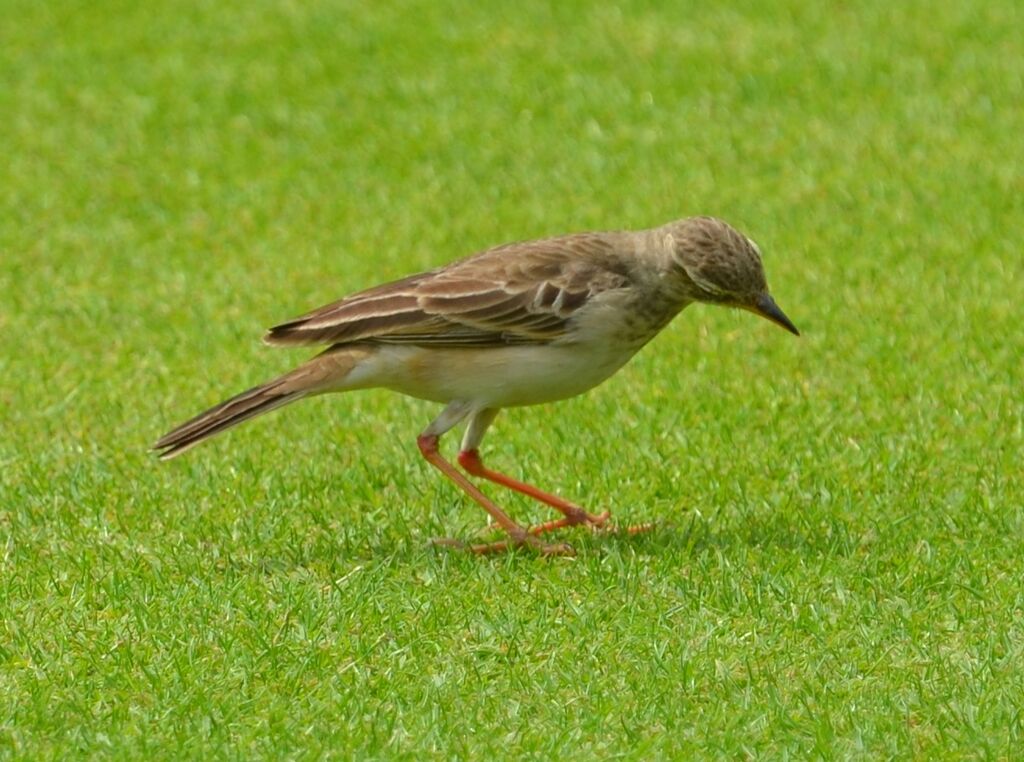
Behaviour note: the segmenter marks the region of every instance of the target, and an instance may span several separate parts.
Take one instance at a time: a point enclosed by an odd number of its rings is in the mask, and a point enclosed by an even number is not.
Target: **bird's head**
[[[745,309],[770,320],[799,337],[799,331],[777,305],[769,292],[758,247],[754,242],[723,221],[710,217],[691,217],[667,226],[673,260],[688,281],[690,294],[694,300]]]

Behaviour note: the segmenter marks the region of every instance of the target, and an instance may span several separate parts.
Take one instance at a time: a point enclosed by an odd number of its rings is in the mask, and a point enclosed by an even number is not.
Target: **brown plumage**
[[[365,359],[367,352],[349,347],[341,351],[330,349],[295,369],[273,380],[247,390],[216,405],[173,429],[155,443],[154,449],[160,450],[160,459],[169,459],[181,454],[205,439],[252,418],[308,396],[328,391],[333,378],[346,376],[361,359]]]
[[[162,458],[174,457],[205,439],[253,417],[314,394],[379,386],[446,404],[444,411],[423,432],[417,441],[425,458],[481,504],[510,535],[510,541],[472,547],[481,551],[528,543],[545,552],[565,552],[566,546],[541,543],[536,534],[578,522],[600,527],[608,515],[593,516],[578,506],[483,467],[476,448],[500,407],[552,401],[582,393],[610,376],[690,302],[699,301],[749,309],[797,334],[797,330],[769,296],[757,245],[722,221],[698,216],[645,231],[577,234],[495,247],[443,267],[362,291],[270,329],[264,341],[277,346],[329,345],[327,350],[290,373],[225,401],[171,431],[154,445]],[[438,453],[438,437],[467,417],[470,421],[458,460],[468,472],[524,493],[560,510],[565,518],[528,530],[519,526]]]
[[[579,234],[544,240],[499,246],[441,268],[362,291],[270,329],[264,340],[269,344],[279,346],[353,342],[368,339],[376,342],[464,346],[549,342],[562,336],[573,313],[599,292],[629,285],[628,273],[616,256],[609,234]]]

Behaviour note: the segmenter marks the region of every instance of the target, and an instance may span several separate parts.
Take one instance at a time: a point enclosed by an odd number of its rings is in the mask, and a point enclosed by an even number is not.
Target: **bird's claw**
[[[655,528],[656,523],[651,522],[623,527],[609,524],[610,512],[606,510],[600,514],[595,515],[584,512],[535,526],[530,528],[530,532],[536,535],[564,527],[574,526],[582,524],[595,533],[606,534],[625,534],[631,536],[648,532]]]
[[[578,512],[522,530],[522,534],[491,542],[472,543],[452,538],[435,538],[431,540],[434,545],[468,551],[480,555],[507,552],[516,548],[527,546],[542,555],[561,556],[576,556],[575,550],[569,543],[547,543],[539,539],[540,535],[560,528],[583,525],[595,533],[635,535],[650,531],[655,527],[655,523],[649,523],[625,527],[609,526],[610,512],[607,510],[595,515],[580,509]],[[498,528],[496,524],[491,523],[479,530],[478,534],[483,534]]]

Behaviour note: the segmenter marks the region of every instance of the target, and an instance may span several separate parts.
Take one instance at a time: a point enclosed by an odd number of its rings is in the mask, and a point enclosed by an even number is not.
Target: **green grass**
[[[1024,744],[1024,516],[1022,363],[1024,12],[1016,0],[831,4],[806,2],[555,4],[212,2],[6,2],[0,35],[0,756],[182,758],[660,757],[1015,758]],[[759,241],[777,300],[805,333],[800,341],[747,314],[693,306],[603,388],[561,405],[505,412],[486,444],[491,463],[631,522],[661,521],[653,534],[630,539],[566,532],[579,557],[545,560],[526,553],[483,559],[431,549],[431,535],[471,535],[485,517],[420,461],[413,438],[437,408],[379,391],[315,399],[236,431],[170,464],[157,463],[145,448],[173,423],[306,357],[260,346],[262,328],[351,291],[500,242],[589,228],[647,227],[695,212],[722,215]],[[514,516],[539,521],[546,512],[502,494]]]

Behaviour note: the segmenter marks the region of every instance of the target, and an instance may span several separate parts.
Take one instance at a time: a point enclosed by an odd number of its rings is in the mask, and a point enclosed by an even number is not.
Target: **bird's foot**
[[[609,523],[610,512],[606,510],[596,516],[581,509],[562,518],[551,521],[529,528],[531,534],[537,535],[560,528],[583,524],[592,531],[607,534],[625,534],[631,536],[648,532],[653,530],[657,524],[651,522],[623,527],[616,526]]]
[[[595,533],[636,535],[652,531],[657,525],[653,522],[623,527],[616,526],[609,523],[611,513],[607,510],[595,515],[580,508],[562,518],[553,520],[529,527],[529,534],[536,536],[562,528],[583,525]],[[478,531],[478,536],[485,536],[500,527],[493,523],[489,523]]]
[[[564,527],[584,525],[594,531],[603,529],[610,517],[610,512],[606,510],[599,514],[595,515],[579,508],[565,514],[564,518],[553,520],[531,527],[528,532],[533,535],[538,535]]]
[[[532,549],[542,555],[575,556],[575,550],[567,543],[546,543],[539,539],[540,535],[562,528],[583,525],[595,533],[635,535],[651,531],[656,527],[655,523],[648,523],[623,527],[619,527],[609,524],[610,512],[606,510],[596,515],[579,508],[561,518],[549,521],[525,529],[522,536],[512,536],[506,539],[491,542],[473,543],[451,538],[435,538],[430,541],[435,545],[469,551],[475,554],[482,555],[505,552],[524,546]],[[494,523],[490,523],[478,531],[477,535],[484,535],[501,527]]]
[[[503,540],[485,543],[469,543],[451,538],[434,538],[430,541],[436,546],[453,548],[468,551],[478,555],[483,555],[507,552],[524,546],[544,556],[575,556],[575,551],[572,546],[567,543],[546,543],[524,529],[522,534],[513,536]]]
[[[607,530],[606,524],[611,514],[607,510],[597,515],[591,514],[580,508],[567,515],[563,518],[549,521],[528,528],[529,534],[536,536],[565,527],[584,525],[594,531]],[[500,528],[496,523],[490,522],[477,531],[477,536],[485,536]]]

